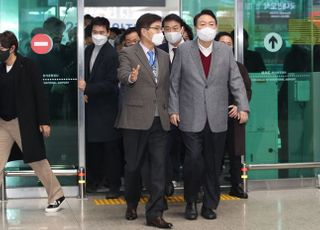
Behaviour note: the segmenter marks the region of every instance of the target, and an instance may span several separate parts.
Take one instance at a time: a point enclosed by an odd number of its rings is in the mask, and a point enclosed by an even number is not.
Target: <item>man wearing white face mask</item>
[[[186,147],[184,165],[184,195],[187,203],[185,211],[185,218],[191,220],[197,219],[198,213],[196,203],[200,186],[203,184],[204,192],[201,214],[205,219],[216,219],[216,214],[214,211],[218,206],[220,198],[220,189],[219,180],[221,165],[225,144],[228,116],[228,98],[229,90],[234,97],[238,107],[239,115],[238,119],[241,124],[247,122],[249,107],[245,88],[231,49],[221,43],[214,41],[217,29],[217,22],[216,17],[211,10],[204,10],[194,17],[194,25],[197,30],[197,39],[191,42],[185,43],[179,46],[176,52],[175,58],[171,69],[169,106],[168,110],[171,123],[179,127],[182,132],[183,141]]]
[[[95,17],[92,22],[92,36],[93,44],[88,46],[85,50],[85,80],[79,80],[78,87],[84,94],[86,114],[86,133],[87,149],[86,154],[88,182],[88,188],[92,190],[96,190],[98,185],[106,178],[109,185],[109,191],[105,198],[118,198],[120,195],[122,159],[119,151],[120,143],[120,132],[114,128],[114,124],[118,110],[118,99],[119,93],[117,77],[118,57],[116,50],[112,47],[108,41],[108,37],[110,32],[108,19],[101,17]]]
[[[150,198],[146,206],[146,219],[147,225],[162,228],[171,228],[172,224],[167,222],[163,219],[165,187],[165,168],[166,150],[168,131],[170,127],[168,112],[167,112],[169,89],[169,55],[162,50],[155,47],[162,43],[164,37],[161,28],[161,17],[157,15],[148,13],[143,15],[137,20],[136,27],[137,32],[140,38],[140,42],[124,49],[120,53],[120,66],[118,70],[118,78],[124,86],[123,95],[123,99],[116,124],[117,127],[122,129],[125,158],[125,197],[127,204],[127,208],[125,216],[126,220],[133,220],[137,218],[137,207],[140,199],[141,187],[141,168],[146,160],[148,164],[148,177],[146,183],[147,188],[150,194]]]
[[[169,133],[167,153],[166,176],[166,196],[171,196],[174,192],[174,183],[181,180],[180,175],[180,167],[182,164],[183,144],[182,140],[181,133],[177,127],[171,124],[171,128]],[[183,35],[184,31],[184,23],[182,19],[178,15],[174,14],[169,14],[163,19],[162,24],[163,29],[165,36],[166,42],[157,47],[170,54],[170,67],[171,69],[171,64],[174,58],[175,52],[178,46],[184,43]]]
[[[160,45],[159,48],[169,53],[171,64],[172,62],[174,57],[175,51],[178,46],[184,42],[184,40],[182,36],[184,32],[183,23],[184,25],[183,21],[178,15],[174,14],[169,14],[163,19],[162,23],[163,31],[164,29],[165,38],[167,42]]]

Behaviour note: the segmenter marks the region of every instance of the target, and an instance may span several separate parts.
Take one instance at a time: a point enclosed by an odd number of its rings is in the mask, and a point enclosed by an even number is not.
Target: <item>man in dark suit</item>
[[[235,118],[237,118],[237,108],[236,103],[232,95],[229,95],[229,105],[230,109],[229,114],[227,136],[226,147],[226,151],[228,152],[230,163],[231,189],[229,195],[235,196],[237,197],[246,199],[248,196],[243,189],[243,185],[241,177],[241,170],[242,166],[241,157],[245,155],[245,124],[239,124],[239,121]],[[250,101],[252,93],[251,86],[251,81],[248,73],[244,65],[236,61],[245,86],[248,100]],[[215,40],[224,43],[229,46],[233,48],[233,40],[231,34],[227,32],[219,32],[216,36]]]
[[[119,152],[120,142],[119,144],[120,133],[113,127],[115,122],[118,110],[118,95],[119,93],[117,77],[118,57],[116,50],[107,41],[110,33],[109,28],[109,22],[106,18],[98,17],[92,21],[92,34],[93,44],[87,47],[85,51],[85,80],[79,80],[78,85],[79,89],[84,92],[84,99],[86,103],[86,137],[88,150],[86,155],[88,172],[88,182],[93,183],[100,183],[105,177],[108,179],[109,191],[106,198],[116,198],[120,196],[119,191],[121,184],[121,170],[122,166],[121,155]]]
[[[176,126],[172,125],[171,126],[168,139],[167,157],[166,174],[166,196],[171,196],[174,192],[174,186],[173,181],[178,181],[180,178],[180,167],[182,164],[182,158],[183,144],[181,134],[179,130]],[[184,31],[184,23],[182,19],[178,15],[174,14],[169,14],[162,20],[162,25],[164,32],[165,37],[167,42],[164,43],[157,47],[168,53],[170,57],[170,62],[171,64],[174,58],[175,51],[180,44],[184,43],[183,35]]]
[[[163,35],[161,29],[161,17],[154,14],[144,14],[137,21],[136,28],[141,41],[137,44],[123,49],[120,54],[120,66],[118,70],[118,78],[124,85],[123,99],[116,124],[117,127],[122,129],[125,154],[125,198],[127,202],[126,219],[133,220],[137,218],[137,206],[140,199],[141,185],[141,167],[146,159],[149,169],[149,177],[146,185],[150,195],[149,201],[146,205],[146,215],[147,225],[154,226],[160,228],[171,228],[172,224],[167,222],[162,218],[164,209],[165,171],[166,148],[168,131],[170,127],[169,119],[167,110],[169,89],[169,55],[155,46],[161,44],[163,40]]]
[[[221,165],[225,144],[228,116],[228,101],[229,89],[237,103],[239,112],[238,117],[241,123],[245,123],[248,118],[249,107],[244,85],[231,49],[223,44],[214,41],[217,28],[217,21],[214,13],[210,10],[204,10],[195,16],[194,21],[194,25],[197,30],[197,39],[193,41],[182,44],[177,49],[171,72],[170,81],[169,115],[171,123],[179,127],[182,132],[183,140],[186,147],[184,166],[184,195],[187,203],[185,213],[185,218],[191,220],[197,219],[198,214],[196,204],[198,192],[204,182],[204,194],[201,215],[207,219],[216,219],[216,213],[212,210],[217,208],[220,198],[220,189],[219,180]]]

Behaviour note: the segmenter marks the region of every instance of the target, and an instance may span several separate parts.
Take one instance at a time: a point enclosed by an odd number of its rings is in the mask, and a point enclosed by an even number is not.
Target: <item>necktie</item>
[[[178,48],[172,48],[173,54],[172,61],[171,61],[172,63],[174,59],[176,54],[176,49]]]
[[[153,51],[149,51],[147,52],[148,58],[148,62],[151,67],[153,67],[155,63],[155,56]]]
[[[149,51],[147,52],[148,58],[148,62],[151,67],[153,74],[154,79],[156,83],[158,82],[157,71],[157,69],[155,61],[155,53],[153,51]]]

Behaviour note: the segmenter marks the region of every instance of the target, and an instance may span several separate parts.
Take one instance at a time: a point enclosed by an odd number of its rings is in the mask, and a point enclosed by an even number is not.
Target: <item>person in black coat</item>
[[[121,184],[122,158],[119,151],[120,143],[120,134],[114,127],[115,122],[118,110],[118,103],[119,91],[117,78],[118,58],[116,50],[112,47],[108,41],[108,37],[110,33],[109,26],[109,22],[106,18],[98,17],[92,21],[92,34],[93,44],[87,47],[85,51],[85,80],[79,80],[78,85],[79,89],[84,92],[84,99],[86,103],[86,126],[87,156],[88,182],[90,187],[100,183],[106,177],[109,184],[109,192],[106,198],[116,198],[120,196],[119,191]]]
[[[55,212],[59,210],[63,201],[65,200],[63,191],[56,177],[53,173],[47,160],[43,137],[49,137],[50,133],[50,129],[48,100],[44,90],[41,75],[33,62],[17,53],[18,47],[18,42],[16,37],[11,31],[6,31],[0,34],[0,60],[2,64],[0,66],[0,178],[2,178],[4,168],[10,155],[10,160],[22,159],[31,166],[46,189],[48,196],[48,202],[49,204],[45,210],[47,212]]]
[[[248,198],[247,194],[243,190],[241,175],[241,169],[242,165],[241,162],[241,158],[245,153],[245,124],[240,124],[237,118],[237,107],[235,101],[233,97],[230,92],[229,99],[229,109],[230,107],[228,125],[226,146],[226,150],[229,155],[230,164],[231,186],[230,195],[235,196],[241,198]],[[238,67],[244,83],[246,90],[248,100],[250,101],[252,92],[251,87],[251,81],[249,77],[248,72],[245,66],[241,63],[237,62]],[[225,32],[221,32],[216,35],[215,40],[222,42],[229,46],[233,47],[233,43],[232,34]]]

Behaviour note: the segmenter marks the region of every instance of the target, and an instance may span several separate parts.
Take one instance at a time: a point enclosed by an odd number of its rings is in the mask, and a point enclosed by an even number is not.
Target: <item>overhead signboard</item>
[[[137,1],[127,0],[107,0],[109,1],[103,0],[85,0],[84,3],[86,7],[116,7],[135,6],[145,6],[160,7],[164,7],[165,5],[165,0],[141,0]]]

